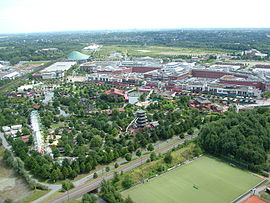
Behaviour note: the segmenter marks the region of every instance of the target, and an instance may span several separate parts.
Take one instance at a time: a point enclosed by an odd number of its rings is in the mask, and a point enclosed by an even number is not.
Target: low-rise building
[[[76,64],[76,62],[72,61],[68,62],[57,62],[48,67],[41,71],[40,72],[41,78],[44,79],[51,79],[62,78],[64,75],[65,71],[69,70],[72,66]]]
[[[128,101],[128,95],[124,93],[122,92],[124,91],[114,88],[113,89],[106,91],[105,92],[106,95],[111,95],[115,97],[121,97],[126,101]]]

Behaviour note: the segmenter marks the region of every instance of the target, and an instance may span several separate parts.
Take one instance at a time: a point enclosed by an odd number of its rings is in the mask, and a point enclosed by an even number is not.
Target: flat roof
[[[77,63],[75,62],[57,62],[55,63],[41,71],[42,72],[52,72],[61,71],[65,71],[71,68],[71,66],[75,65]]]

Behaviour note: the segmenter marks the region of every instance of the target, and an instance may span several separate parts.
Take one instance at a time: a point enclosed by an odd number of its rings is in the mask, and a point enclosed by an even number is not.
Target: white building
[[[14,72],[13,72],[3,76],[2,78],[5,79],[15,79],[15,78],[20,76],[20,73],[16,71]]]
[[[40,72],[41,74],[42,79],[49,79],[62,78],[64,76],[64,72],[68,70],[74,65],[77,63],[73,61],[71,62],[57,62],[46,68]]]
[[[83,48],[83,50],[96,50],[101,47],[101,45],[93,44],[89,46]]]

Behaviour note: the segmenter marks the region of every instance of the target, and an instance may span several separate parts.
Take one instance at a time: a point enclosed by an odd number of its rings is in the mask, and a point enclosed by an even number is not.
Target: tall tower
[[[143,128],[145,127],[147,123],[147,119],[146,112],[142,110],[138,110],[136,113],[137,120],[136,121],[136,127],[139,128]]]

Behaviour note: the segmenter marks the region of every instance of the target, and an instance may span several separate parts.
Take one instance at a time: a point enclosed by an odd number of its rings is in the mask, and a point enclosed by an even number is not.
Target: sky
[[[270,28],[270,18],[269,14],[270,4],[270,0],[259,0],[255,1],[245,0],[0,0],[0,33],[19,33],[59,31],[88,30],[104,30],[127,29],[184,28]]]

